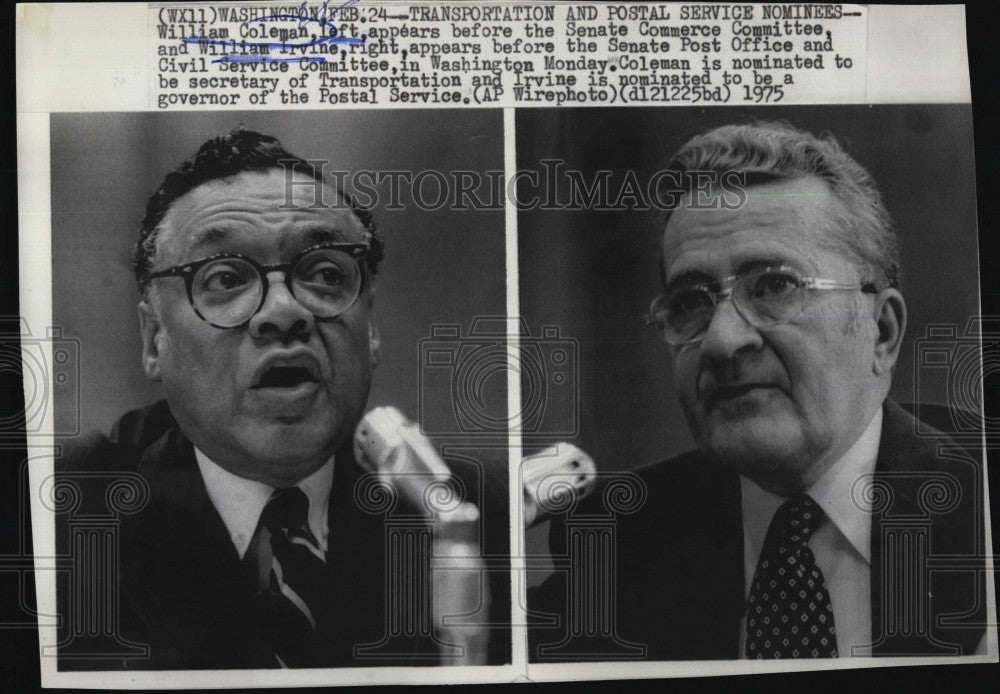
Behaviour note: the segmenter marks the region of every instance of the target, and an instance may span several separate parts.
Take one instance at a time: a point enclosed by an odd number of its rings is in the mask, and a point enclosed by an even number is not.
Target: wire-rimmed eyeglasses
[[[757,328],[767,328],[791,321],[805,310],[809,290],[860,290],[869,294],[876,291],[873,284],[860,284],[816,277],[805,277],[793,268],[786,266],[775,266],[711,281],[683,285],[653,300],[646,322],[658,328],[662,339],[671,346],[700,342],[713,317],[717,303],[730,297],[738,313],[751,325]]]

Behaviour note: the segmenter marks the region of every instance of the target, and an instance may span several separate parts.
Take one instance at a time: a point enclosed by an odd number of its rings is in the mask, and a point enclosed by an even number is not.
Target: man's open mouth
[[[254,376],[251,387],[256,390],[262,389],[275,390],[293,390],[308,384],[318,384],[321,380],[321,373],[320,364],[313,355],[302,352],[292,354],[273,355],[260,364]]]
[[[255,387],[260,388],[293,388],[302,383],[318,383],[318,379],[308,368],[300,366],[275,366],[268,369],[263,373],[259,382]]]

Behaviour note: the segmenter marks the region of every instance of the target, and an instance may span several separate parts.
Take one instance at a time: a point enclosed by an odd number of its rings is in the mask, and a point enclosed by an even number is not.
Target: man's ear
[[[162,338],[162,325],[155,311],[148,300],[142,299],[137,306],[143,347],[142,352],[142,364],[147,377],[154,381],[160,381],[161,377],[159,360],[161,352],[160,345]]]
[[[876,295],[874,310],[874,317],[877,328],[873,366],[873,372],[877,375],[889,375],[896,362],[900,351],[906,326],[907,316],[905,301],[900,292],[894,288],[889,288]]]

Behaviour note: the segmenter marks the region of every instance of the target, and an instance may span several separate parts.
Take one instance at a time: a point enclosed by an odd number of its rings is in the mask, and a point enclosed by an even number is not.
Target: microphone
[[[415,507],[423,505],[423,489],[427,481],[447,481],[450,477],[450,471],[430,442],[419,430],[416,424],[409,420],[396,408],[388,406],[373,409],[363,417],[356,430],[354,440],[354,450],[357,460],[371,471],[390,481]],[[423,478],[423,482],[418,481],[418,477]]]
[[[595,485],[597,471],[593,459],[573,444],[562,442],[553,445],[536,454],[523,459],[521,465],[524,506],[524,527],[529,528],[539,523],[560,510],[565,510],[574,499],[582,499],[592,491]]]
[[[479,509],[472,502],[449,503],[457,492],[450,484],[451,472],[428,438],[421,433],[417,424],[409,420],[396,408],[387,406],[373,409],[364,416],[355,431],[354,452],[359,463],[388,483],[415,508],[429,511],[434,519],[432,565],[432,622],[440,643],[453,647],[458,646],[462,654],[456,658],[449,657],[447,664],[480,665],[487,663],[488,632],[481,626],[454,623],[459,615],[471,615],[487,611],[489,603],[488,581],[482,580],[485,575],[485,565],[479,543]],[[444,508],[435,508],[435,500]]]

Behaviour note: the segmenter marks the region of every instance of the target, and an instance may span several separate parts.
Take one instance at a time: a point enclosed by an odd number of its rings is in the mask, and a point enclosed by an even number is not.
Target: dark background
[[[968,105],[918,105],[739,108],[524,109],[517,112],[517,168],[542,170],[541,159],[559,159],[591,180],[597,170],[611,170],[609,189],[617,192],[630,168],[643,186],[690,137],[719,125],[781,119],[812,133],[831,132],[852,156],[870,171],[879,185],[903,243],[903,290],[910,318],[890,396],[901,402],[948,402],[947,378],[930,382],[923,371],[918,395],[915,391],[914,349],[927,324],[954,324],[962,336],[970,318],[979,314],[972,111]],[[659,293],[657,255],[663,224],[663,212],[551,210],[539,208],[519,214],[520,311],[529,324],[558,324],[563,337],[576,339],[579,358],[579,434],[569,440],[592,455],[600,470],[630,469],[675,455],[693,447],[678,403],[668,349],[643,319],[651,300]],[[553,399],[572,391],[550,388]],[[557,403],[554,410],[571,409]]]
[[[990,260],[998,250],[992,233],[1000,224],[1000,212],[995,203],[1000,190],[1000,130],[995,127],[996,114],[1000,112],[1000,52],[996,39],[996,17],[991,4],[967,5],[967,34],[973,96],[978,214],[982,263],[981,295],[983,315],[1000,315],[1000,277]],[[0,235],[0,315],[18,316],[17,234],[16,171],[16,133],[14,123],[15,90],[13,69],[2,73],[3,102],[10,106],[0,112],[0,155],[3,163],[0,167],[0,211],[8,232]],[[818,676],[833,688],[858,687],[912,691],[986,685],[995,686],[1000,665],[915,666],[824,672]],[[0,555],[18,557],[24,547],[30,547],[30,532],[23,531],[22,503],[27,497],[18,472],[27,454],[23,438],[3,446],[0,467]],[[674,679],[664,683],[598,682],[573,684],[578,692],[618,691],[634,687],[669,687],[671,692],[729,689],[742,686],[779,691],[814,687],[817,673],[760,674],[751,678],[731,676],[704,680]],[[0,690],[25,692],[39,690],[38,638],[34,629],[0,629],[0,650],[3,666],[0,670]],[[0,391],[7,431],[16,430],[17,413],[24,410],[21,373],[13,368],[0,369]],[[22,605],[34,605],[34,576],[27,572],[24,587],[2,583],[6,618],[26,621]],[[985,376],[985,405],[989,423],[1000,413],[997,408],[997,380],[994,370]],[[14,65],[14,27],[12,22],[0,22],[0,37],[8,67]],[[1000,431],[993,425],[987,430],[991,447],[1000,443]],[[537,685],[541,691],[557,692],[565,690],[564,683]],[[1000,490],[995,483],[991,490],[992,508],[999,508]],[[1000,528],[994,513],[994,537]],[[504,685],[493,685],[486,689],[496,691]],[[17,348],[17,339],[4,341]]]

